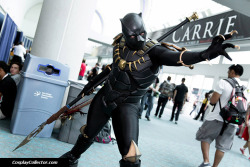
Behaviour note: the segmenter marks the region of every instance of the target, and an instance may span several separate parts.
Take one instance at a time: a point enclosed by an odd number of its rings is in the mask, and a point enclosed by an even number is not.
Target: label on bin
[[[46,99],[53,98],[52,94],[50,93],[38,91],[37,90],[34,94],[35,97],[39,97],[43,99]]]

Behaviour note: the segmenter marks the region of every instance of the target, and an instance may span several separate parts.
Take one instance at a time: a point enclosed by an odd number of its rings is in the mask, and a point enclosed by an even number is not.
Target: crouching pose
[[[188,51],[184,48],[180,48],[166,43],[160,43],[154,40],[147,40],[146,35],[147,35],[141,15],[141,14],[130,13],[121,19],[122,29],[122,33],[116,36],[113,43],[113,63],[105,68],[105,70],[94,78],[90,80],[78,96],[89,95],[98,84],[105,80],[105,84],[93,99],[88,112],[87,124],[82,126],[80,130],[81,132],[76,143],[72,149],[59,158],[68,158],[71,166],[77,166],[78,160],[82,154],[92,145],[93,139],[112,116],[112,122],[118,146],[121,156],[120,167],[139,167],[141,163],[140,158],[141,154],[138,148],[138,139],[139,129],[138,112],[140,108],[140,100],[157,76],[159,71],[159,67],[163,65],[172,66],[190,66],[195,63],[215,58],[220,55],[229,57],[225,51],[227,47],[235,48],[234,44],[222,44],[224,40],[230,38],[233,33],[223,36],[221,35],[214,38],[210,47],[204,51],[198,52],[192,52]]]

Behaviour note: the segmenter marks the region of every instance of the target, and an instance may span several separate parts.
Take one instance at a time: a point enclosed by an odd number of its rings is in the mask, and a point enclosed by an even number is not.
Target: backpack
[[[165,82],[164,81],[161,85],[159,90],[161,94],[160,96],[167,97],[173,97],[174,86],[170,83]]]
[[[102,129],[97,135],[94,139],[96,142],[107,144],[111,142],[112,141],[111,134],[111,125],[108,121]]]
[[[247,111],[247,100],[243,92],[244,92],[245,88],[246,90],[245,86],[240,86],[237,81],[233,78],[229,78],[227,79],[223,79],[230,83],[233,88],[230,98],[226,106],[222,108],[221,105],[220,99],[219,98],[220,111],[220,115],[223,119],[224,122],[223,127],[220,134],[221,134],[222,136],[223,132],[229,123],[240,125],[244,122],[246,113]]]

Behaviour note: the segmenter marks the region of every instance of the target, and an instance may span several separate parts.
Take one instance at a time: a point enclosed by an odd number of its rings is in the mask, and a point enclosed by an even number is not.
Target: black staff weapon
[[[192,16],[188,17],[186,17],[186,19],[176,26],[166,33],[157,39],[158,42],[160,42],[175,31],[184,25],[189,22],[191,22],[191,20],[195,20],[194,21],[199,18],[198,17],[198,16],[196,12],[194,12]]]

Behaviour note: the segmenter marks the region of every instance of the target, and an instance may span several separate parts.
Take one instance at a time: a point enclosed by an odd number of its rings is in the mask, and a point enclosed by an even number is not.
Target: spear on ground
[[[36,137],[36,135],[40,133],[46,125],[51,123],[58,119],[61,115],[65,116],[73,114],[75,112],[79,111],[79,109],[84,107],[90,104],[92,100],[92,99],[87,100],[83,102],[79,105],[75,107],[71,107],[82,98],[82,96],[78,96],[77,98],[72,101],[72,102],[67,105],[66,105],[59,110],[59,111],[54,114],[44,122],[35,129],[13,150],[13,152],[19,148],[23,146],[32,140],[32,139]]]

